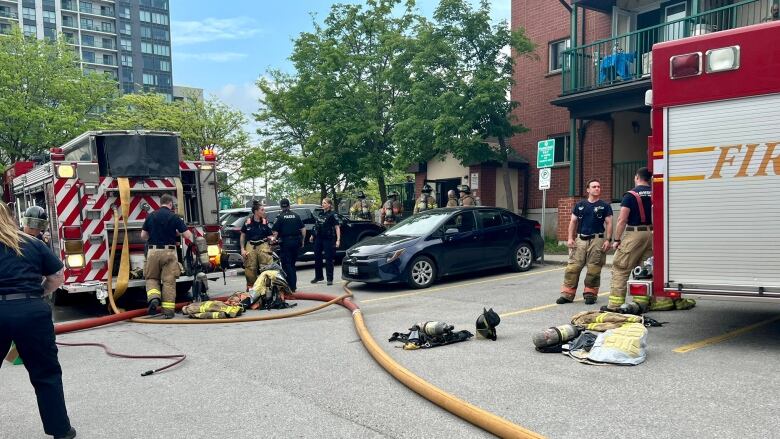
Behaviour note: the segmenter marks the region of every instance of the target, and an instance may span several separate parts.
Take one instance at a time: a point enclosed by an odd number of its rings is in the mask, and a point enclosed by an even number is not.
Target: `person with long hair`
[[[5,354],[13,341],[27,371],[32,385],[35,389],[39,411],[45,433],[58,438],[74,438],[76,434],[70,423],[65,404],[61,367],[59,363],[51,307],[42,299],[61,286],[64,280],[62,263],[43,242],[18,230],[6,205],[0,202],[0,353]]]
[[[314,242],[315,277],[311,282],[316,283],[326,279],[323,276],[323,263],[322,258],[324,252],[325,260],[325,271],[327,279],[327,285],[333,285],[335,251],[340,245],[340,236],[341,238],[339,223],[333,208],[333,201],[329,198],[323,198],[321,205],[323,209],[317,217],[313,236],[309,239]]]

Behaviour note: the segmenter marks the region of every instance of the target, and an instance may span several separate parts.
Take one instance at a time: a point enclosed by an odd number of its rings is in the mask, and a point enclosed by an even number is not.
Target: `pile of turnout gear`
[[[285,295],[292,294],[281,267],[276,263],[260,267],[262,271],[252,288],[245,292],[235,292],[224,301],[209,301],[192,303],[182,308],[182,313],[192,318],[205,319],[220,319],[237,317],[247,310],[253,310],[262,309],[266,310],[291,308],[297,305],[286,302]]]
[[[411,350],[431,348],[466,341],[475,335],[467,330],[454,331],[454,326],[440,321],[426,321],[428,322],[418,323],[409,328],[409,332],[404,333],[396,332],[392,334],[388,341],[393,342],[397,341],[402,343],[401,347],[405,350]],[[500,317],[492,308],[489,310],[484,309],[481,315],[477,318],[476,325],[477,334],[481,337],[495,341],[497,339],[496,328],[500,322]]]
[[[604,309],[597,311],[585,311],[575,314],[571,320],[571,324],[553,327],[535,333],[531,338],[537,351],[545,353],[563,353],[582,363],[600,365],[636,365],[645,361],[647,354],[647,327],[661,327],[665,322],[659,322],[650,317],[641,315],[645,308],[635,303],[626,303],[620,307],[620,312],[611,312]],[[691,307],[695,305],[694,301],[687,299]]]

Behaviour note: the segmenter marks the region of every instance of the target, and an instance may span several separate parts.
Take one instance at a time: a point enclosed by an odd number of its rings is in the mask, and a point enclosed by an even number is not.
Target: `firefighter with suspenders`
[[[175,313],[176,281],[181,272],[175,245],[181,234],[186,239],[192,241],[193,236],[182,219],[174,213],[174,198],[168,194],[163,194],[160,199],[160,208],[148,216],[144,222],[141,235],[143,239],[148,240],[148,251],[144,271],[146,282],[147,298],[150,315],[157,314],[157,307],[161,306],[165,318],[173,318]]]
[[[428,210],[436,208],[437,206],[435,199],[431,194],[433,189],[429,184],[425,184],[422,188],[420,197],[416,202],[413,211],[414,214]]]
[[[388,194],[388,200],[383,204],[380,215],[380,221],[382,225],[390,227],[395,225],[403,212],[403,208],[401,204],[398,200],[399,194],[397,191],[393,191]]]

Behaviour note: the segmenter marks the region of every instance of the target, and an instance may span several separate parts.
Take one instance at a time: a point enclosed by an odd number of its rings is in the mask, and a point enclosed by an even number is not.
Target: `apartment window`
[[[151,5],[152,6],[156,8],[161,9],[168,10],[168,1],[166,0],[152,0]]]
[[[549,43],[549,69],[548,69],[550,73],[557,72],[561,71],[564,66],[563,51],[567,50],[570,46],[570,39],[561,39],[563,40],[554,41]]]
[[[170,76],[166,74],[162,74],[158,75],[158,85],[165,87],[171,87],[172,85],[172,81],[171,76]]]
[[[122,75],[123,81],[128,82],[133,82],[133,70],[131,69],[122,69]]]
[[[141,51],[144,53],[149,53],[149,54],[153,53],[153,46],[151,43],[141,42]]]
[[[102,38],[102,47],[104,48],[111,49],[115,49],[115,47],[114,40],[110,38]]]
[[[26,19],[30,20],[35,21],[36,17],[36,13],[34,8],[30,8],[24,7],[22,10],[23,14],[23,18]]]
[[[554,157],[554,164],[556,165],[569,163],[570,141],[570,136],[567,134],[560,134],[549,137],[555,140]]]
[[[44,7],[49,7],[54,8],[55,6],[55,1],[53,0],[43,0],[43,2],[42,3]]]
[[[146,22],[151,22],[152,18],[151,17],[151,13],[152,12],[140,10],[142,11],[139,11],[140,16],[140,20]]]
[[[75,44],[75,41],[74,34],[70,32],[65,32],[64,31],[63,36],[66,42],[71,44]]]
[[[75,10],[75,8],[72,1],[66,0],[62,0],[61,5],[62,9],[67,10]]]
[[[167,15],[158,13],[152,13],[152,22],[156,24],[164,25],[168,25],[169,24]]]
[[[42,15],[43,17],[43,21],[44,23],[48,23],[55,24],[56,22],[56,13],[53,11],[43,11]]]
[[[82,45],[89,46],[95,46],[94,37],[95,36],[89,35],[82,35],[81,39]]]
[[[25,36],[28,36],[37,37],[37,29],[35,25],[29,25],[25,24],[24,26],[23,24],[23,32]]]
[[[151,39],[152,37],[152,29],[148,26],[141,26],[140,31],[141,29],[141,37],[143,38],[147,38]]]
[[[134,83],[130,82],[128,83],[123,83],[122,88],[123,86],[123,92],[126,94],[130,94],[134,92]]]
[[[128,36],[132,34],[132,30],[131,32],[132,27],[130,23],[123,23],[120,28],[119,32],[124,35],[128,35]]]
[[[171,70],[171,66],[169,61],[161,60],[160,59],[159,66],[159,70],[167,72],[170,72]]]
[[[88,67],[83,69],[83,71],[85,75],[94,74],[98,73],[96,72],[98,71],[94,68]]]
[[[62,25],[68,27],[75,27],[74,20],[72,17],[68,16],[63,16],[62,19]]]
[[[152,36],[154,39],[168,41],[170,40],[170,36],[168,31],[164,29],[160,28],[156,28],[152,29]]]
[[[103,56],[103,64],[106,65],[115,65],[115,63],[113,55],[105,54]]]
[[[0,23],[0,34],[10,34],[11,30],[11,25]]]
[[[170,56],[170,47],[166,45],[164,45],[154,44],[154,54],[164,56]]]
[[[124,7],[120,9],[118,15],[120,18],[129,19],[131,18],[130,12],[130,8],[126,7]]]
[[[83,61],[93,63],[95,62],[95,53],[90,51],[83,51],[82,53],[82,57]]]
[[[143,76],[143,84],[146,85],[157,85],[156,78],[157,80],[156,75],[152,74],[144,73]]]
[[[100,14],[104,16],[108,16],[113,17],[114,15],[114,9],[110,7],[102,6],[101,6],[100,10]]]
[[[102,24],[101,22],[101,27],[102,31],[107,32],[114,33],[115,31],[114,25],[112,23],[104,22]]]
[[[79,4],[79,8],[81,12],[93,13],[92,3],[90,2],[80,1]]]
[[[56,38],[56,30],[55,28],[51,28],[45,27],[44,30],[44,38],[50,39],[51,40],[55,40]]]
[[[132,64],[133,59],[132,55],[121,55],[121,62],[122,66],[132,67],[133,63]]]
[[[132,40],[123,38],[121,39],[120,40],[120,46],[122,50],[128,51],[132,51]]]
[[[87,29],[93,29],[94,27],[94,23],[92,19],[85,18],[81,18],[80,24],[81,22],[81,27]]]

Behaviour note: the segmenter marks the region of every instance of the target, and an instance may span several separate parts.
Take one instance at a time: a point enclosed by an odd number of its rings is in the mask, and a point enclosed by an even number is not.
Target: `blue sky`
[[[224,102],[249,114],[257,109],[259,93],[254,85],[255,80],[270,68],[291,69],[288,58],[292,50],[292,41],[299,33],[313,30],[311,13],[315,13],[320,21],[326,16],[334,0],[172,0],[170,6],[172,38],[173,74],[174,84],[203,88],[207,94],[215,95]],[[491,0],[493,16],[497,20],[510,18],[510,0]],[[430,16],[438,0],[417,0],[417,6],[422,14]],[[359,0],[342,0],[341,3],[363,3]]]

